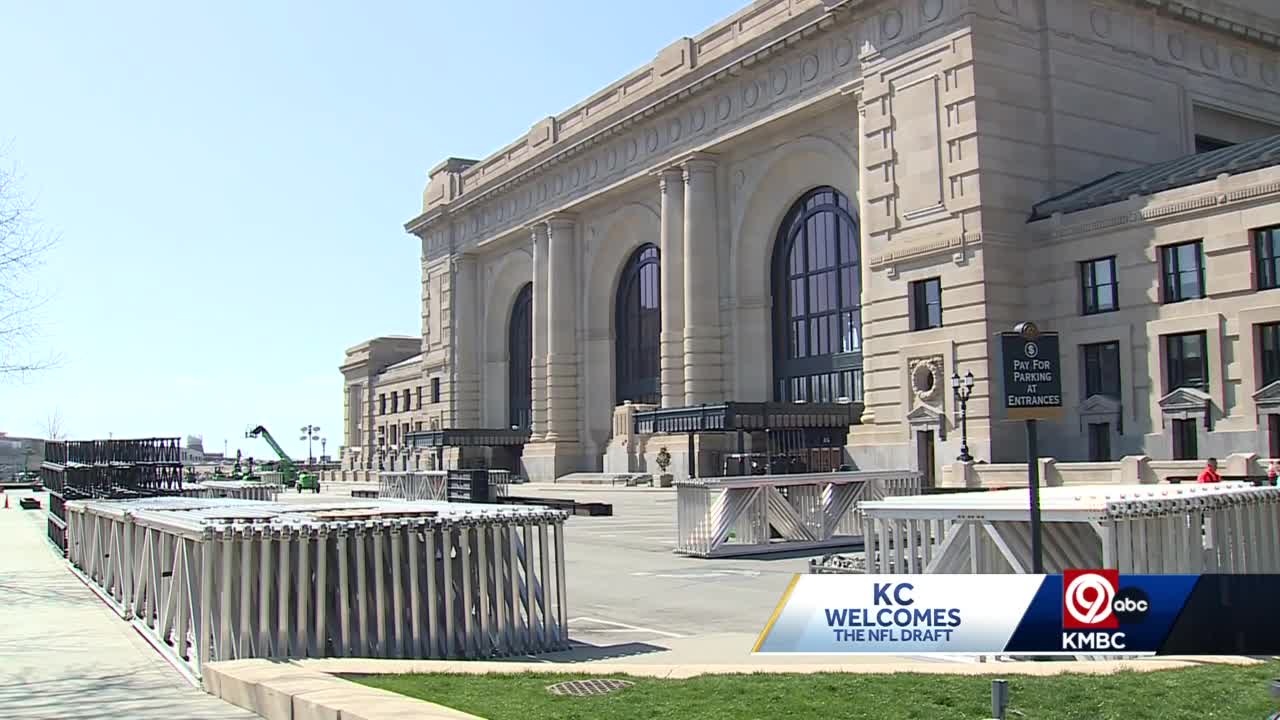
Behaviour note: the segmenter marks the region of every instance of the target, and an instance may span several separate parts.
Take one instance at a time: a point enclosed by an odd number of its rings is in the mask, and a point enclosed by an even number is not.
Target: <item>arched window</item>
[[[660,402],[660,285],[658,248],[651,243],[640,247],[629,259],[619,282],[615,303],[616,321],[616,405],[629,400],[635,403],[656,404]]]
[[[532,356],[533,346],[532,283],[527,283],[519,292],[511,312],[508,342],[508,394],[510,406],[509,421],[511,426],[525,429],[532,425]]]
[[[778,232],[773,255],[774,361],[775,399],[781,401],[834,402],[844,398],[861,402],[863,395],[861,343],[861,291],[859,229],[847,197],[833,187],[819,187],[808,192],[791,207]]]

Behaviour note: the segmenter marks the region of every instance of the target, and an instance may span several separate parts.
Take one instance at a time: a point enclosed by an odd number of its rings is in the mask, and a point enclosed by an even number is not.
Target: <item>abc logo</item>
[[[1112,604],[1113,612],[1119,621],[1126,624],[1137,623],[1144,621],[1150,608],[1150,600],[1144,591],[1136,587],[1122,588],[1117,594]]]

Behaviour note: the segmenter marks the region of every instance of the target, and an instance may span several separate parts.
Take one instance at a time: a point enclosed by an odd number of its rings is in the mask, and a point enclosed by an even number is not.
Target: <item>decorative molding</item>
[[[1049,234],[1051,240],[1061,240],[1159,220],[1164,220],[1180,215],[1280,195],[1280,180],[1250,185],[1226,192],[1216,189],[1193,197],[1070,225],[1061,224],[1065,216],[1061,214],[1035,222],[1033,226],[1045,223],[1058,224]],[[1208,179],[1203,184],[1218,183],[1221,179]],[[1162,192],[1174,192],[1186,188],[1176,188]],[[1131,202],[1118,200],[1117,204]],[[1162,193],[1144,198],[1153,198]]]
[[[1265,410],[1276,411],[1280,411],[1280,379],[1265,386],[1253,394],[1252,397],[1259,411]]]
[[[903,245],[871,258],[868,263],[872,270],[882,269],[904,261],[917,260],[943,254],[953,254],[953,261],[961,264],[965,263],[964,254],[965,249],[983,244],[983,237],[981,233],[965,233],[957,237],[946,237]]]
[[[942,398],[943,392],[946,382],[943,371],[943,358],[940,354],[922,358],[913,358],[908,360],[908,374],[911,392],[918,402],[923,403],[938,404]]]

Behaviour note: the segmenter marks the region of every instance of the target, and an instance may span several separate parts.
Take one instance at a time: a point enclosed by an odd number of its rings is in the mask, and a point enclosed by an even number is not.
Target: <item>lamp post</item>
[[[327,454],[326,448],[327,444],[327,438],[321,437],[320,441],[322,445],[322,453],[321,457],[322,461],[323,461]]]
[[[961,412],[961,427],[962,437],[961,452],[957,459],[961,462],[972,462],[973,458],[970,454],[967,442],[967,403],[972,394],[974,385],[974,377],[971,372],[967,371],[964,377],[959,376],[958,372],[954,372],[951,381],[954,395]]]
[[[312,441],[321,439],[318,433],[321,427],[312,425],[307,425],[299,429],[303,433],[299,440],[304,440],[308,442],[308,464],[313,463]]]

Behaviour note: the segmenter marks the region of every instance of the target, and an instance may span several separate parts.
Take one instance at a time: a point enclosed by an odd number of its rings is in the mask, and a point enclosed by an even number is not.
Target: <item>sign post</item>
[[[1032,322],[1022,322],[1011,332],[1001,333],[1001,342],[1006,418],[1013,420],[1024,420],[1026,425],[1031,543],[1034,574],[1043,574],[1039,487],[1037,420],[1058,418],[1062,411],[1061,375],[1058,333],[1042,333]]]

